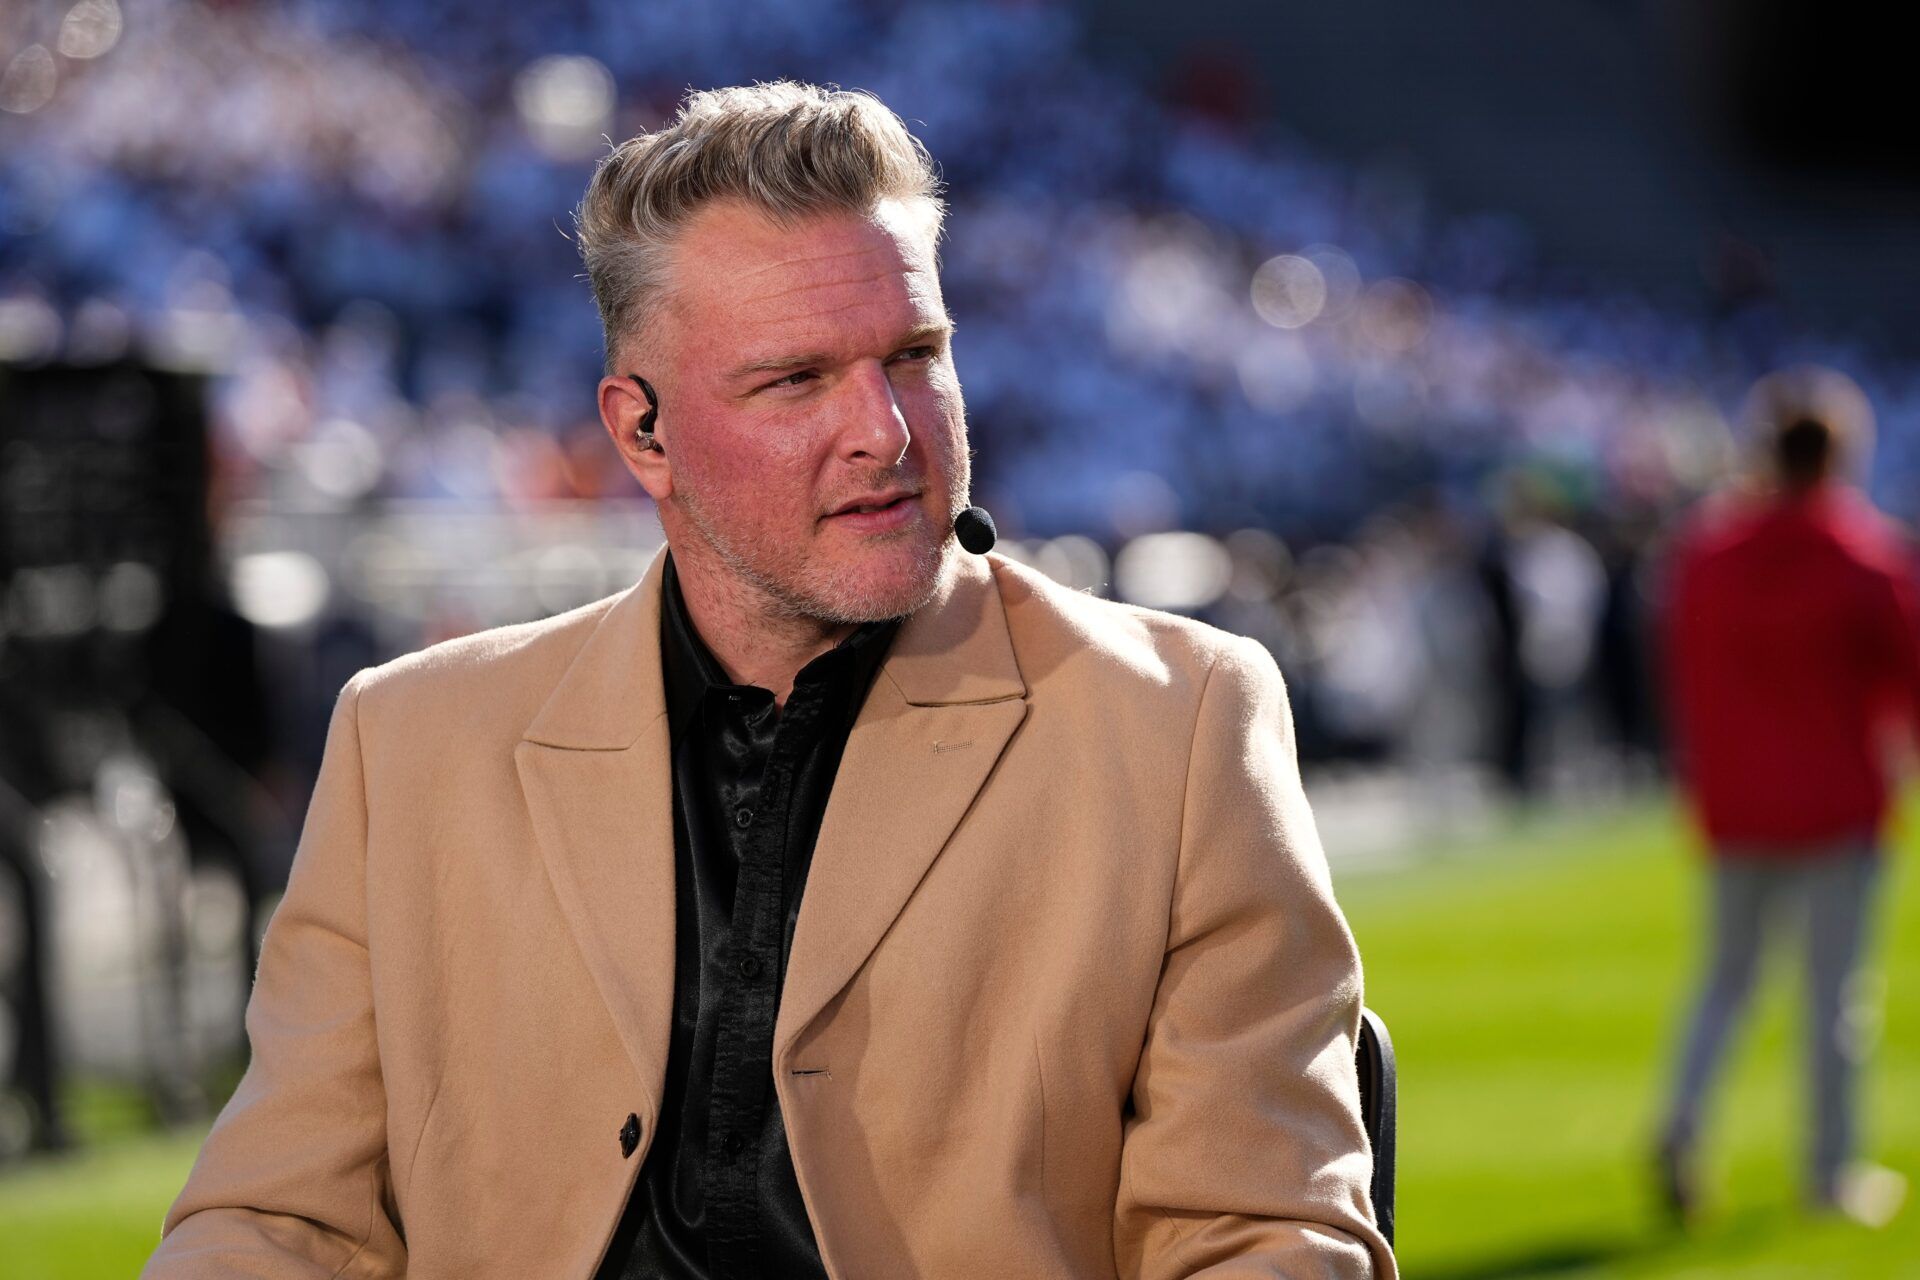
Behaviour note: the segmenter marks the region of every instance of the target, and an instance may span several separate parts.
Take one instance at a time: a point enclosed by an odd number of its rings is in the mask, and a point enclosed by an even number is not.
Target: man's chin
[[[858,624],[901,617],[919,610],[937,595],[951,557],[951,537],[936,547],[888,548],[896,554],[872,558],[868,563],[854,563],[819,584],[816,598],[819,615],[834,622]]]

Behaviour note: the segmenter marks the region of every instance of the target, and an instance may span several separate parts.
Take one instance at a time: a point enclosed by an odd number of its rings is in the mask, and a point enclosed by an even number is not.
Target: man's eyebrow
[[[723,375],[724,379],[731,382],[755,374],[789,371],[827,362],[830,358],[826,353],[804,353],[771,357],[746,363],[729,370]]]
[[[770,357],[745,363],[726,372],[722,377],[726,382],[734,382],[752,375],[787,372],[833,362],[835,356],[822,352],[811,352]],[[949,339],[955,328],[951,320],[943,320],[918,326],[896,340],[895,350],[925,344],[930,338]]]

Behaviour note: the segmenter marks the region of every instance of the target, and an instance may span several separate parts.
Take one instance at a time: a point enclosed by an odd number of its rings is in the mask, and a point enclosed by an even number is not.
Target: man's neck
[[[778,705],[784,706],[799,672],[816,657],[834,648],[855,630],[856,626],[791,615],[778,609],[759,592],[718,567],[706,565],[698,554],[684,557],[675,552],[674,567],[688,617],[701,640],[732,682],[769,689]]]

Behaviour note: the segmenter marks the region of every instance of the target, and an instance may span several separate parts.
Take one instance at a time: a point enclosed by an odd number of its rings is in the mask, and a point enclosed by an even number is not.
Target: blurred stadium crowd
[[[332,693],[355,666],[454,632],[565,608],[630,583],[659,536],[593,416],[601,334],[570,238],[570,213],[607,142],[662,122],[687,87],[790,76],[872,90],[910,122],[943,167],[952,202],[944,270],[978,455],[976,488],[1014,551],[1073,584],[1204,616],[1269,643],[1293,682],[1304,755],[1432,766],[1478,760],[1521,791],[1601,757],[1644,771],[1655,750],[1643,650],[1647,550],[1662,521],[1740,462],[1735,406],[1759,373],[1815,361],[1853,374],[1879,414],[1873,493],[1898,516],[1920,513],[1920,371],[1826,334],[1798,332],[1747,274],[1728,272],[1713,310],[1681,315],[1536,260],[1523,227],[1500,215],[1436,216],[1406,172],[1338,164],[1239,116],[1226,96],[1161,99],[1095,65],[1063,3],[1019,2],[468,0],[28,0],[0,11],[0,364],[146,364],[210,372],[211,492],[225,577],[244,621],[308,655],[310,698],[282,712],[296,767],[311,765]],[[45,575],[11,594],[3,626],[19,635],[88,626],[108,610],[53,608],[62,581]]]
[[[1344,168],[1215,109],[1160,102],[1086,59],[1069,9],[1048,3],[878,5],[849,0],[488,5],[309,0],[280,4],[66,0],[14,6],[0,22],[0,355],[105,360],[127,351],[216,370],[216,498],[252,511],[364,513],[423,498],[512,513],[561,499],[633,495],[593,417],[598,323],[573,254],[568,216],[605,141],[660,122],[687,86],[790,75],[870,88],[911,120],[942,164],[955,204],[944,261],[979,454],[979,489],[1006,531],[1030,540],[1077,534],[1110,551],[1145,533],[1266,529],[1307,554],[1284,583],[1305,607],[1281,611],[1302,678],[1328,679],[1334,738],[1408,726],[1415,689],[1459,646],[1388,633],[1413,628],[1410,587],[1442,588],[1508,530],[1556,561],[1553,574],[1512,567],[1521,609],[1602,617],[1606,565],[1733,461],[1726,411],[1756,374],[1785,362],[1820,359],[1861,377],[1881,412],[1877,495],[1900,511],[1920,490],[1920,377],[1818,336],[1790,333],[1765,297],[1729,286],[1721,315],[1674,315],[1535,262],[1522,228],[1497,216],[1433,218],[1406,174]],[[415,589],[414,633],[384,632],[393,645],[550,606],[556,594],[442,602],[451,618],[423,621]],[[1139,588],[1151,602],[1204,610],[1208,591],[1179,582]],[[298,617],[314,590],[292,583],[255,611]],[[1550,686],[1579,665],[1584,642],[1535,662]],[[1573,625],[1558,616],[1534,625],[1530,653]],[[322,569],[348,586],[383,575],[348,571],[324,553]],[[585,583],[618,586],[626,559]],[[1082,544],[1067,560],[1099,586]]]

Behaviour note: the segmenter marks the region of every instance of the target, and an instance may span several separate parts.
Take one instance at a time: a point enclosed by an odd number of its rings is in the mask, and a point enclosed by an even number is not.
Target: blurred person
[[[1594,546],[1568,523],[1563,502],[1535,509],[1512,535],[1509,563],[1519,617],[1520,658],[1531,715],[1527,730],[1532,737],[1525,747],[1526,772],[1536,791],[1545,780],[1562,789],[1591,764],[1590,756],[1582,757],[1592,736],[1584,701],[1604,604],[1606,575]]]
[[[1658,525],[1645,512],[1631,509],[1597,520],[1592,529],[1594,545],[1603,566],[1605,587],[1594,643],[1593,675],[1605,736],[1620,765],[1622,781],[1632,785],[1648,778],[1661,745],[1649,660],[1652,605],[1647,592],[1649,549]]]
[[[0,680],[0,711],[10,731],[0,737],[0,1024],[9,1033],[4,1068],[0,1073],[0,1106],[25,1107],[26,1129],[0,1142],[0,1165],[28,1150],[51,1151],[63,1150],[71,1143],[62,1102],[60,1055],[55,1030],[50,938],[53,911],[39,843],[44,812],[34,793],[44,796],[50,778],[38,730],[43,721],[38,708],[16,698],[5,680]],[[0,643],[0,672],[8,656]]]
[[[1768,447],[1764,483],[1708,501],[1679,534],[1671,554],[1664,623],[1668,694],[1679,778],[1704,831],[1712,862],[1710,953],[1682,1050],[1657,1156],[1665,1204],[1682,1221],[1695,1213],[1699,1197],[1696,1152],[1704,1096],[1752,992],[1761,952],[1796,931],[1806,974],[1811,1133],[1806,1192],[1812,1204],[1875,1224],[1889,1218],[1904,1198],[1905,1180],[1890,1171],[1856,1163],[1856,1077],[1864,1052],[1860,981],[1863,941],[1881,868],[1889,795],[1888,732],[1911,734],[1920,717],[1920,614],[1910,543],[1845,477],[1863,453],[1872,413],[1858,387],[1833,371],[1805,368],[1768,376],[1755,388],[1751,412]]]
[[[657,503],[668,546],[635,587],[558,617],[456,640],[357,674],[342,693],[290,885],[268,931],[249,1014],[254,1060],[167,1217],[149,1277],[279,1274],[696,1276],[1177,1275],[1212,1269],[1392,1278],[1396,1266],[1372,1215],[1354,1060],[1362,977],[1300,786],[1284,685],[1264,649],[1201,625],[1072,593],[1002,557],[957,554],[954,526],[969,494],[967,432],[935,257],[943,209],[927,152],[874,97],[782,83],[690,95],[673,124],[620,145],[597,170],[578,215],[580,242],[607,331],[600,415],[625,464]]]
[[[1538,775],[1536,738],[1542,695],[1533,682],[1525,658],[1525,600],[1517,568],[1523,523],[1511,495],[1505,495],[1475,558],[1475,574],[1486,608],[1489,641],[1485,654],[1485,703],[1490,755],[1510,798],[1524,802],[1533,793]]]

